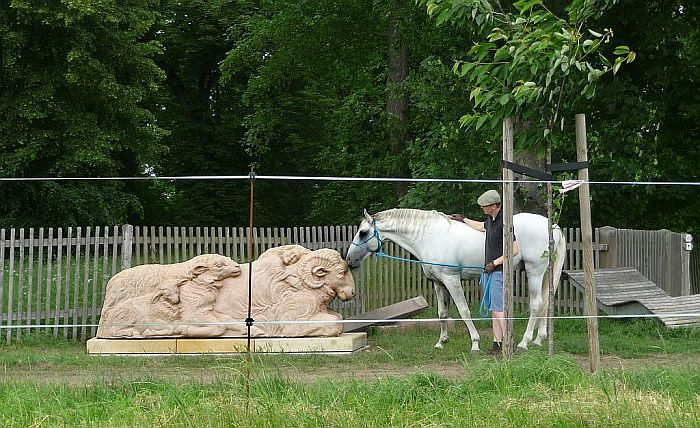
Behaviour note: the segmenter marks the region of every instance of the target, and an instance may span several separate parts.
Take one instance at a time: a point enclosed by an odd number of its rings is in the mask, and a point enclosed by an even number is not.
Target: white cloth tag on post
[[[562,188],[557,190],[562,194],[569,191],[573,190],[577,188],[583,184],[583,180],[566,180],[562,181]]]

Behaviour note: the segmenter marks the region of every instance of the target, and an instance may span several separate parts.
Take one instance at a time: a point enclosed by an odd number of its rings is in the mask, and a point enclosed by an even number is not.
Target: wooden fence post
[[[613,268],[620,267],[618,264],[618,241],[617,237],[618,233],[618,229],[608,226],[599,228],[599,244],[607,245],[607,250],[602,252],[600,256],[600,261],[599,268]]]
[[[133,225],[126,224],[122,226],[122,235],[121,258],[121,270],[123,270],[131,267],[132,250],[133,242]]]
[[[592,242],[592,232],[588,168],[581,168],[578,173],[578,178],[584,182],[579,188],[580,209],[582,238],[585,293],[585,304],[588,327],[590,372],[595,373],[600,369],[600,358],[598,328],[596,294],[595,285]],[[585,114],[577,114],[575,118],[577,157],[577,162],[588,162]]]
[[[514,199],[513,190],[513,170],[504,167],[502,172],[503,176],[503,197],[502,202],[503,216],[503,240],[504,252],[503,275],[504,317],[502,349],[506,358],[512,358],[513,352],[513,273],[512,268],[513,246],[513,203]],[[513,162],[513,142],[514,130],[512,118],[506,118],[503,122],[503,160],[509,162]]]
[[[5,261],[6,231],[4,228],[0,230],[0,267],[3,267],[0,270],[0,326],[4,325],[5,306],[4,302],[5,274]],[[2,337],[0,334],[0,344],[2,341]],[[8,312],[9,315],[9,309]]]
[[[690,237],[688,241],[686,237],[690,235],[686,233],[681,233],[681,239],[679,244],[681,247],[681,279],[680,290],[681,296],[687,296],[691,294],[690,261],[690,250],[686,248],[686,242],[692,242],[692,237]]]

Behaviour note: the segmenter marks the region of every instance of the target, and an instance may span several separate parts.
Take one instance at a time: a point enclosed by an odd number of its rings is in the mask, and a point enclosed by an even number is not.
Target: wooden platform
[[[672,328],[696,325],[700,325],[700,295],[696,295],[673,297],[669,295],[634,268],[626,267],[622,268],[597,269],[593,272],[596,284],[596,296],[599,310],[611,315],[638,315],[653,314],[668,327]],[[584,271],[563,271],[569,280],[577,289],[584,291]],[[664,316],[664,314],[693,314],[690,316]]]
[[[110,355],[165,355],[188,354],[231,354],[247,352],[247,338],[166,338],[144,339],[111,339],[93,338],[87,341],[87,354]],[[251,338],[250,344],[252,352],[259,353],[339,354],[352,354],[367,347],[367,333],[343,333],[336,337],[269,338]]]

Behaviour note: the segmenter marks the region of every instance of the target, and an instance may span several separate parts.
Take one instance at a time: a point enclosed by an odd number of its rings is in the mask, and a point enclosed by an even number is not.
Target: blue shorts
[[[491,304],[489,309],[492,311],[503,312],[504,303],[503,294],[503,271],[495,271],[490,274],[491,285],[490,283],[490,292]]]

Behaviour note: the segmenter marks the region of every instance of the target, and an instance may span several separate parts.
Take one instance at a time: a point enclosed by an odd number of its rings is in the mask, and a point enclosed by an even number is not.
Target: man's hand
[[[492,262],[490,262],[486,264],[484,268],[485,273],[489,274],[493,272],[496,268],[496,265]]]
[[[465,218],[462,214],[452,214],[448,217],[452,220],[458,221],[459,222],[463,222]]]

